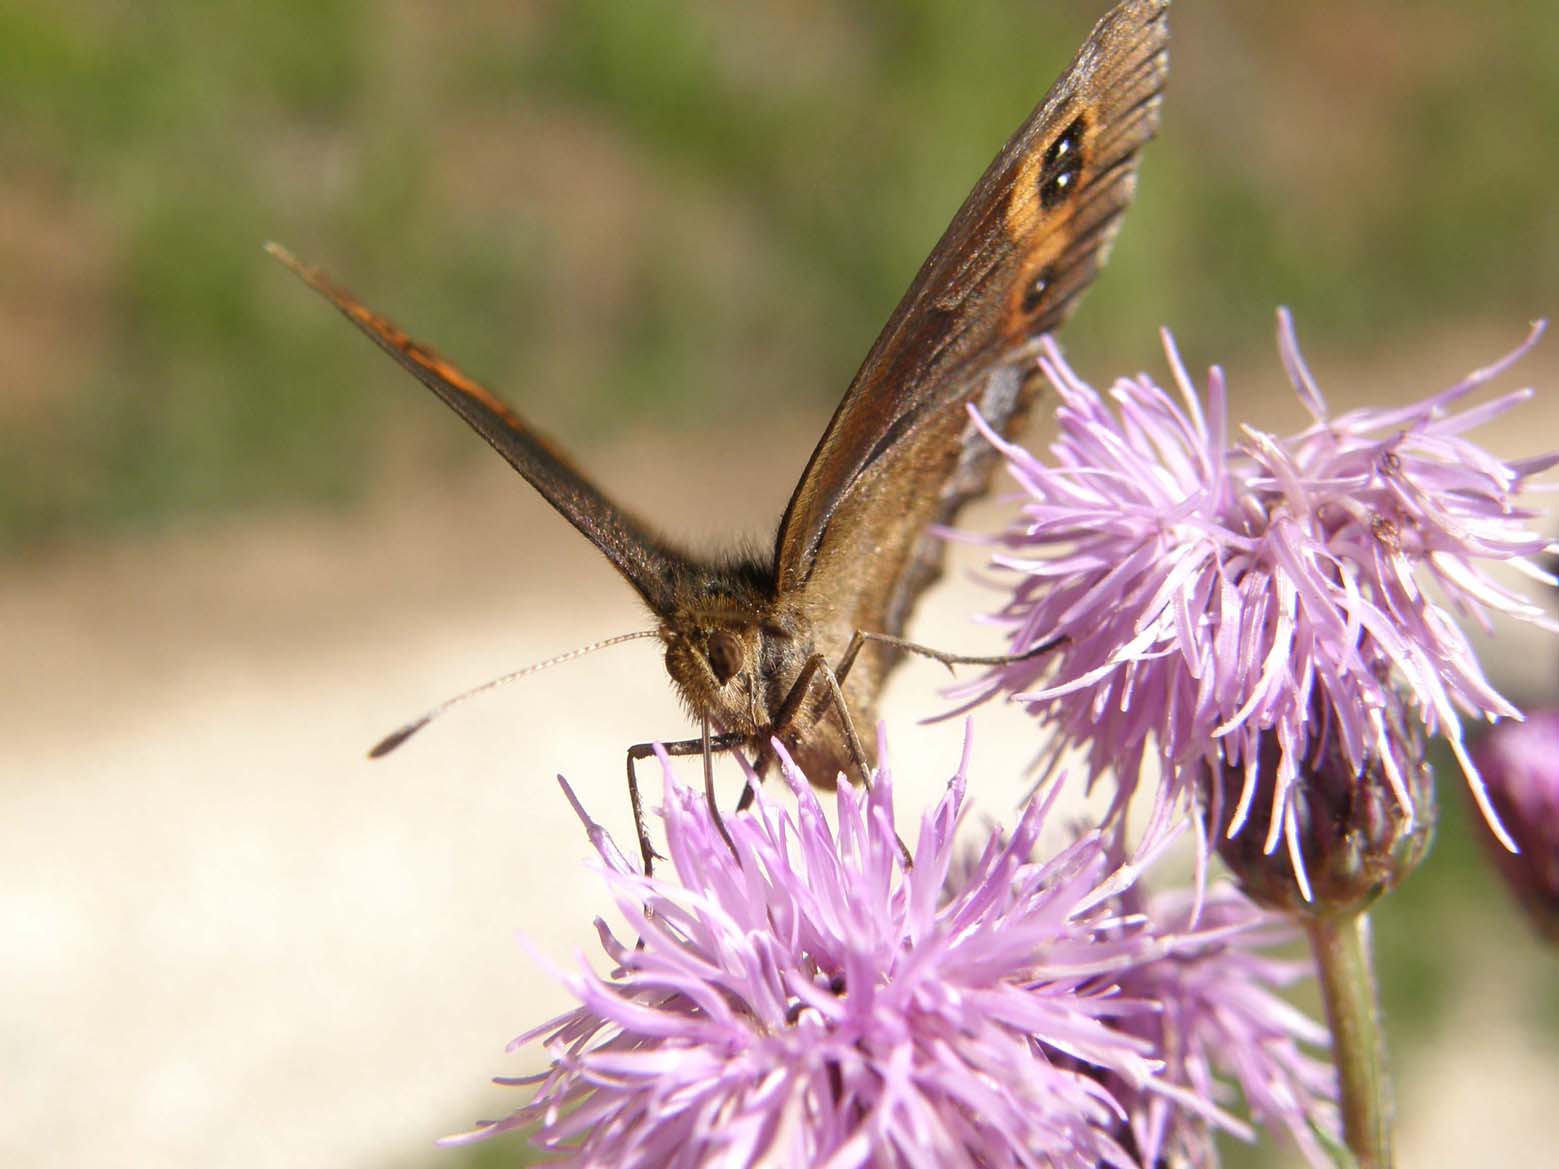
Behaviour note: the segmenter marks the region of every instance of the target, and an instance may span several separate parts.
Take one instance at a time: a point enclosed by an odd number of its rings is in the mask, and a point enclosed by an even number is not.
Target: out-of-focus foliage
[[[258,250],[277,237],[512,396],[545,427],[580,445],[616,428],[738,422],[779,406],[823,418],[938,232],[1003,138],[1038,98],[1105,4],[1077,1],[952,6],[936,0],[816,0],[752,3],[589,0],[444,6],[321,0],[233,6],[72,0],[0,8],[0,445],[0,549],[155,524],[257,503],[338,500],[372,489],[394,453],[428,466],[483,453],[458,426]],[[1559,123],[1559,9],[1548,0],[1501,0],[1477,7],[1432,0],[1259,5],[1210,0],[1177,6],[1167,121],[1112,265],[1068,334],[1069,345],[1114,367],[1147,360],[1153,325],[1171,323],[1192,354],[1267,343],[1272,305],[1291,303],[1311,336],[1366,351],[1456,322],[1516,322],[1554,309],[1559,233],[1553,198]]]

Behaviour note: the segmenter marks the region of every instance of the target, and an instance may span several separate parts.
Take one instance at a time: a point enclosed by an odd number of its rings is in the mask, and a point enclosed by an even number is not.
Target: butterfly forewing
[[[1011,434],[1024,418],[1034,389],[1032,339],[1061,325],[1100,267],[1135,186],[1137,151],[1155,134],[1167,64],[1167,0],[1123,3],[1102,19],[1071,65],[987,169],[902,299],[840,404],[791,499],[777,535],[776,566],[780,590],[827,597],[836,626],[900,635],[915,599],[941,572],[941,541],[925,533],[930,525],[950,523],[962,505],[987,489],[994,453],[968,422],[964,406],[973,400],[992,426]],[[868,652],[846,689],[858,716],[865,716],[894,651],[880,647]]]
[[[989,166],[907,291],[854,379],[817,447],[782,519],[775,551],[780,589],[806,585],[824,559],[831,532],[844,539],[863,524],[875,528],[869,499],[893,509],[888,493],[864,489],[862,479],[889,464],[915,466],[914,491],[940,495],[934,474],[956,464],[948,429],[928,417],[948,411],[962,415],[963,404],[982,392],[992,374],[1021,354],[1024,339],[1058,328],[1101,266],[1119,218],[1134,192],[1136,153],[1155,133],[1167,63],[1167,0],[1127,0],[1102,19],[1066,72]],[[940,450],[906,459],[906,445]],[[1011,420],[1022,412],[1023,395],[1012,400]],[[1009,418],[992,419],[1007,430]]]
[[[388,319],[370,309],[315,268],[303,264],[274,242],[267,250],[325,298],[396,361],[447,404],[473,428],[611,561],[653,610],[662,614],[670,604],[673,587],[695,569],[690,559],[655,536],[647,525],[609,498],[579,470],[555,443],[524,421],[498,397],[427,346],[412,338]]]

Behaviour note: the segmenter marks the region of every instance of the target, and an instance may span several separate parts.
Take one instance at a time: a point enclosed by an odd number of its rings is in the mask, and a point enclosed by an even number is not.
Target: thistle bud
[[[1274,735],[1264,735],[1253,793],[1242,803],[1248,778],[1245,766],[1224,765],[1214,772],[1206,796],[1209,835],[1218,852],[1250,898],[1269,908],[1300,916],[1354,915],[1397,886],[1421,861],[1431,841],[1436,814],[1431,768],[1425,758],[1423,730],[1417,720],[1409,717],[1400,699],[1390,702],[1384,720],[1393,745],[1397,783],[1380,755],[1371,753],[1358,769],[1335,734],[1308,743],[1305,757],[1275,812],[1282,752]]]
[[[1521,850],[1513,854],[1497,840],[1485,824],[1482,833],[1494,863],[1542,937],[1559,944],[1559,711],[1544,711],[1529,716],[1525,722],[1504,722],[1491,729],[1472,750],[1501,823]]]

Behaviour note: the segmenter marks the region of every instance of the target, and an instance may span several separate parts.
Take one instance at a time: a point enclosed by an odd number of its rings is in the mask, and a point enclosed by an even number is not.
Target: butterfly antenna
[[[445,700],[386,736],[372,747],[368,753],[369,758],[376,759],[389,754],[440,715],[452,707],[476,696],[524,677],[567,662],[599,650],[629,641],[660,636],[658,630],[646,630],[611,637],[532,664],[519,670],[497,677]]]

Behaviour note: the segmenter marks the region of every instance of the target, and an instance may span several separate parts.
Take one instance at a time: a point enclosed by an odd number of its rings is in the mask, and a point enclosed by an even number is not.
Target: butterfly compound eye
[[[727,682],[739,671],[742,661],[742,653],[740,644],[734,635],[724,631],[717,631],[709,638],[707,657],[718,682],[723,685]]]

